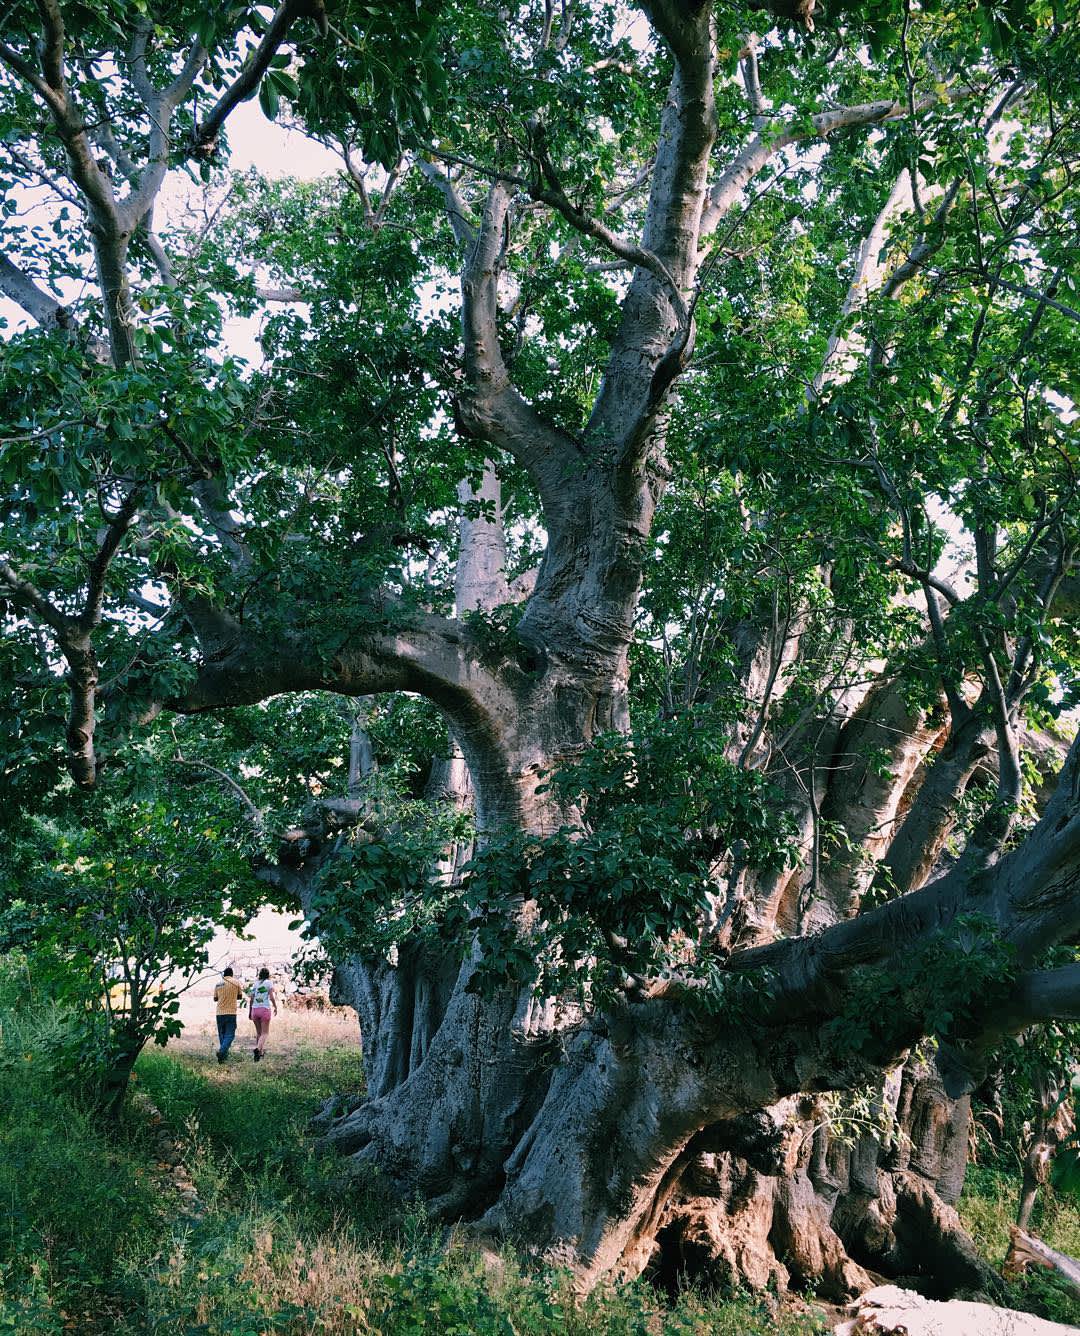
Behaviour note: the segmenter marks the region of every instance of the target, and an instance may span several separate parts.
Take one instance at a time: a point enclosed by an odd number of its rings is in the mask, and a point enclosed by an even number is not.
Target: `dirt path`
[[[267,1063],[277,1057],[293,1063],[311,1050],[359,1047],[359,1028],[354,1013],[344,1011],[293,1011],[280,1006],[278,1013],[272,1020],[266,1051]],[[205,1066],[216,1066],[217,1035],[214,1003],[211,994],[200,992],[186,993],[181,1000],[180,1017],[184,1024],[184,1032],[168,1044],[168,1051],[201,1070]],[[251,1064],[255,1031],[244,1011],[238,1016],[237,1033],[225,1071],[240,1063]]]

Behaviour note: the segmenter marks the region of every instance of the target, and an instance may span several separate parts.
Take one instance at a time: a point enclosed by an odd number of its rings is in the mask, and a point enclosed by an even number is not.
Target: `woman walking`
[[[256,1040],[253,1056],[254,1062],[259,1062],[263,1056],[271,1018],[271,1007],[275,1016],[278,1010],[275,992],[270,979],[270,970],[265,967],[260,969],[257,982],[253,985],[250,996],[249,1014],[256,1030]]]

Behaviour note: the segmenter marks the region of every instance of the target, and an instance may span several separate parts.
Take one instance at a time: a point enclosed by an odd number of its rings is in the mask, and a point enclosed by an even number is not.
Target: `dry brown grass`
[[[381,1279],[401,1263],[383,1251],[363,1247],[347,1228],[309,1241],[293,1236],[283,1239],[267,1228],[257,1232],[238,1258],[234,1249],[230,1262],[227,1299],[215,1286],[215,1264],[192,1255],[184,1241],[179,1242],[157,1277],[157,1302],[166,1309],[170,1294],[197,1329],[215,1333],[232,1330],[232,1323],[222,1321],[224,1305],[247,1312],[249,1322],[256,1315],[266,1322],[264,1330],[277,1336],[362,1336],[379,1331],[368,1318]],[[191,1305],[192,1290],[198,1297]]]
[[[268,1063],[276,1056],[293,1064],[308,1051],[359,1047],[359,1029],[354,1013],[342,1011],[295,1011],[280,1006],[278,1013],[272,1020],[266,1050]],[[168,1044],[168,1051],[201,1069],[208,1064],[216,1065],[217,1034],[213,997],[190,993],[181,1000],[180,1018],[184,1024],[184,1032]],[[238,1015],[237,1036],[233,1046],[231,1062],[242,1060],[249,1062],[256,1032],[245,1011]]]
[[[278,1311],[290,1304],[319,1313],[319,1331],[327,1336],[350,1336],[375,1330],[367,1318],[379,1280],[387,1274],[391,1263],[385,1253],[379,1254],[358,1246],[355,1240],[343,1237],[336,1243],[326,1238],[319,1239],[308,1245],[302,1240],[295,1240],[290,1247],[270,1251],[265,1246],[252,1256],[243,1273],[243,1278]]]

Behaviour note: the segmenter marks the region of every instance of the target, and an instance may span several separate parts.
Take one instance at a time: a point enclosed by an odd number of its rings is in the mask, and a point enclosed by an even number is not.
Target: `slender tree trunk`
[[[1040,1181],[1025,1159],[1023,1171],[1021,1190],[1017,1212],[1016,1223],[1019,1228],[1025,1230],[1029,1229]]]
[[[1022,1149],[1022,1178],[1016,1225],[1025,1232],[1029,1229],[1039,1190],[1049,1182],[1054,1155],[1073,1130],[1074,1122],[1071,1099],[1064,1098],[1052,1072],[1044,1069],[1039,1072],[1036,1082],[1036,1104]]]
[[[109,1065],[101,1077],[101,1105],[110,1118],[118,1118],[130,1085],[132,1072],[144,1045],[144,1038],[121,1027],[117,1031],[113,1039],[112,1057]]]

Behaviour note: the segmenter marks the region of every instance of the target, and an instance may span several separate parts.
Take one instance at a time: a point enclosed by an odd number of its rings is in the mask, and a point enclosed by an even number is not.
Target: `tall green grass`
[[[122,1141],[59,1079],[53,1056],[63,1048],[62,1017],[50,1010],[31,1009],[0,1014],[0,1328],[50,1333],[91,1310],[100,1315],[100,1330],[108,1330],[108,1319],[122,1315],[132,1303],[132,1279],[146,1261],[166,1223],[166,1208],[148,1165],[148,1149],[138,1127],[125,1127]]]
[[[337,1091],[360,1088],[363,1079],[359,1055],[351,1050],[331,1049],[286,1066],[279,1062],[229,1068],[229,1080],[215,1080],[216,1068],[205,1074],[160,1050],[144,1053],[136,1070],[140,1087],[153,1100],[169,1126],[178,1130],[186,1143],[188,1166],[204,1201],[264,1203],[267,1209],[288,1210],[294,1220],[311,1230],[336,1225],[345,1212],[356,1226],[377,1235],[382,1224],[395,1216],[393,1207],[374,1187],[342,1195],[340,1160],[315,1151],[308,1123],[322,1101]]]
[[[1003,1163],[969,1164],[958,1210],[964,1224],[984,1256],[994,1264],[1002,1263],[1009,1248],[1009,1228],[1015,1222],[1020,1188],[1019,1173]],[[1035,1270],[1007,1284],[1007,1304],[1080,1329],[1080,1299],[1064,1287],[1051,1273]],[[1031,1230],[1051,1247],[1072,1257],[1080,1258],[1080,1211],[1074,1202],[1043,1188],[1037,1199]]]
[[[205,1331],[215,1336],[245,1329],[304,1332],[503,1336],[669,1336],[709,1332],[724,1336],[799,1336],[827,1329],[815,1314],[778,1314],[771,1302],[739,1295],[722,1302],[687,1293],[670,1308],[645,1284],[598,1292],[581,1305],[573,1296],[569,1275],[550,1269],[525,1269],[511,1252],[485,1257],[462,1237],[429,1227],[420,1208],[410,1208],[381,1190],[377,1178],[344,1180],[341,1161],[315,1152],[306,1131],[310,1115],[327,1094],[359,1085],[360,1071],[354,1052],[332,1050],[301,1055],[288,1066],[243,1067],[225,1083],[162,1054],[147,1054],[139,1065],[142,1084],[171,1124],[192,1130],[188,1162],[208,1212],[159,1274],[151,1302],[152,1331],[179,1332],[161,1306],[162,1296],[190,1296],[185,1320],[205,1322]]]
[[[380,1189],[377,1180],[343,1182],[341,1162],[315,1151],[305,1125],[323,1097],[359,1081],[358,1056],[346,1050],[311,1051],[285,1063],[195,1071],[188,1062],[157,1051],[143,1055],[136,1080],[179,1135],[185,1167],[199,1190],[199,1209],[190,1212],[155,1161],[155,1142],[146,1115],[131,1111],[118,1127],[109,1127],[66,1088],[56,1055],[62,1051],[62,1017],[31,1006],[4,1012],[0,996],[0,1328],[41,1336],[316,1336],[411,1336],[428,1332],[446,1336],[669,1336],[802,1336],[827,1329],[814,1312],[777,1311],[772,1301],[740,1295],[721,1300],[687,1292],[671,1307],[645,1284],[600,1290],[577,1303],[567,1273],[525,1266],[511,1253],[485,1254],[461,1235],[447,1234]]]
[[[224,1070],[158,1050],[143,1055],[135,1077],[179,1139],[184,1166],[198,1188],[199,1208],[191,1212],[156,1161],[153,1130],[138,1102],[117,1127],[109,1126],[69,1088],[63,1072],[63,1015],[25,1001],[8,1007],[0,989],[0,1329],[44,1336],[75,1332],[79,1336],[413,1336],[691,1336],[803,1336],[828,1329],[811,1306],[778,1308],[770,1298],[683,1293],[673,1306],[644,1284],[598,1290],[580,1304],[565,1272],[526,1265],[511,1252],[483,1253],[463,1233],[445,1233],[370,1180],[346,1179],[340,1160],[319,1154],[306,1130],[310,1116],[328,1094],[360,1084],[359,1059],[352,1049],[311,1050],[259,1066],[237,1063]],[[1017,1178],[1000,1166],[973,1166],[960,1208],[966,1224],[990,1260],[1003,1258],[1016,1202]],[[1050,1279],[1037,1275],[1012,1286],[1011,1302],[1062,1322],[1080,1323],[1080,1306]],[[1048,1196],[1040,1206],[1035,1228],[1054,1248],[1080,1255],[1080,1212]]]

